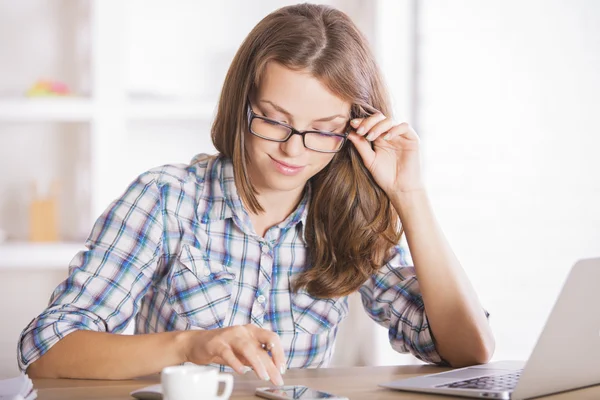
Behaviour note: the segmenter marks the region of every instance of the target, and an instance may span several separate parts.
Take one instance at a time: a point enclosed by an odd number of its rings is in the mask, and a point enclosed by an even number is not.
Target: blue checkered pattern
[[[304,229],[310,195],[309,191],[295,211],[283,222],[269,229],[264,238],[255,233],[235,187],[231,160],[219,156],[199,155],[188,165],[167,165],[146,172],[130,185],[122,196],[111,204],[97,221],[86,244],[87,250],[78,253],[71,262],[68,278],[55,289],[47,309],[30,323],[22,333],[18,347],[18,364],[23,371],[68,333],[81,329],[117,333],[122,332],[133,318],[136,334],[178,330],[214,329],[251,323],[278,333],[286,354],[288,368],[326,366],[331,357],[338,325],[348,313],[347,298],[318,299],[303,291],[293,294],[290,289],[293,278],[307,267]],[[360,291],[365,309],[371,318],[389,330],[392,347],[401,352],[410,352],[424,361],[441,363],[430,332],[414,268],[407,265],[404,249],[397,245],[395,256],[362,286]]]

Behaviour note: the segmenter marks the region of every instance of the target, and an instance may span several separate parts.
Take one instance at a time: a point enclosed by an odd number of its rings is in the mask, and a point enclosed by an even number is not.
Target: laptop
[[[496,362],[380,384],[383,387],[397,390],[448,395],[493,399],[525,399],[600,384],[600,258],[580,260],[572,267],[540,336],[527,362],[511,361]]]

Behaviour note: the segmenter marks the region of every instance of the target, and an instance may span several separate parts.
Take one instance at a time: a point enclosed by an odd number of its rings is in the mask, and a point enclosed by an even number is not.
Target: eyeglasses
[[[258,137],[268,140],[278,142],[286,142],[292,135],[296,134],[302,136],[304,146],[311,150],[324,153],[336,153],[341,149],[347,139],[348,134],[348,126],[346,126],[346,131],[342,134],[313,130],[303,131],[299,131],[289,125],[258,115],[252,110],[251,106],[248,106],[249,129],[251,133]]]

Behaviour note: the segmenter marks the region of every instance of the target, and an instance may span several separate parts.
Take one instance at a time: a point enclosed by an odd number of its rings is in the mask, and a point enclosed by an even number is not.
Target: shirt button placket
[[[267,299],[266,294],[270,293],[270,286],[268,280],[264,277],[272,274],[272,262],[273,264],[272,253],[269,244],[266,242],[260,242],[260,249],[261,253],[260,260],[260,266],[261,272],[259,272],[259,278],[255,301],[255,306],[253,312],[254,317],[263,321],[267,305]]]
[[[263,254],[268,255],[270,253],[270,249],[268,244],[266,243],[261,243],[260,247]]]

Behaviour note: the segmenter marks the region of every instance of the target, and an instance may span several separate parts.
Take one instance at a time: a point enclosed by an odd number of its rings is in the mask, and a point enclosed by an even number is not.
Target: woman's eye
[[[277,122],[286,124],[288,123],[284,118],[280,118],[272,116],[266,116],[266,118],[268,118],[272,120]]]
[[[337,133],[337,131],[341,128],[331,129],[326,129],[312,128],[315,130],[324,133]]]

